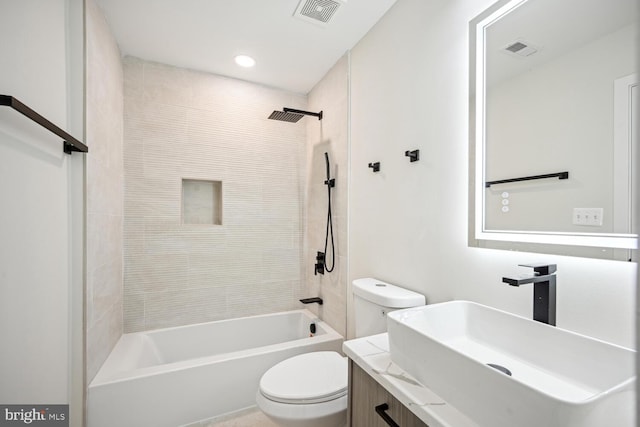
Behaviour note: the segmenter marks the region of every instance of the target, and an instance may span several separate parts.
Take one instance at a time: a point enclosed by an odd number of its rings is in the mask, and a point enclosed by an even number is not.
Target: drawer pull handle
[[[376,406],[375,409],[376,413],[391,427],[401,427],[385,412],[389,409],[389,405],[387,403],[383,403],[383,404]]]

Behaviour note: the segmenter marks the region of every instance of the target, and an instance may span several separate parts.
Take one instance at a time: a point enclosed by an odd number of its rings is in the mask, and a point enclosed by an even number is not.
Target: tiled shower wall
[[[90,0],[86,3],[86,138],[90,153],[86,157],[86,323],[86,381],[90,382],[122,334],[123,328],[122,312],[123,308],[123,189],[124,176],[123,157],[123,71],[119,49],[98,6]]]
[[[125,91],[124,136],[125,191],[124,198],[124,330],[130,332],[300,308],[298,299],[304,296],[302,262],[304,221],[304,165],[306,133],[305,125],[267,120],[272,111],[286,106],[306,109],[306,97],[237,80],[144,61],[129,57],[124,60]],[[221,182],[222,206],[221,225],[182,224],[182,179]]]
[[[323,110],[323,121],[306,120],[307,127],[306,232],[306,252],[305,256],[307,289],[310,296],[320,295],[324,301],[323,306],[309,305],[309,309],[315,312],[341,334],[346,337],[346,305],[348,288],[347,273],[347,245],[348,137],[348,55],[344,55],[329,71],[308,95],[309,109],[313,111]],[[314,275],[315,258],[317,251],[324,251],[328,208],[326,178],[325,151],[329,155],[331,177],[336,180],[331,197],[333,226],[335,246],[335,268],[331,273],[327,272],[323,275]],[[327,251],[332,251],[330,242]]]

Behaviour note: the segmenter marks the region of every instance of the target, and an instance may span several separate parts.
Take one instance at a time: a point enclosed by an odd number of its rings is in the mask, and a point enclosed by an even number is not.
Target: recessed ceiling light
[[[239,66],[246,67],[252,67],[254,66],[256,62],[252,57],[245,55],[239,55],[235,57],[235,61]]]

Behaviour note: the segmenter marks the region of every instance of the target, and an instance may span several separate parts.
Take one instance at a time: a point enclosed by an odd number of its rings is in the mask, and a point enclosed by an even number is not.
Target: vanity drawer
[[[387,427],[395,425],[403,427],[429,427],[421,420],[356,364],[350,360],[349,365],[349,405],[348,412],[351,427]],[[390,418],[389,423],[383,419],[385,413]]]

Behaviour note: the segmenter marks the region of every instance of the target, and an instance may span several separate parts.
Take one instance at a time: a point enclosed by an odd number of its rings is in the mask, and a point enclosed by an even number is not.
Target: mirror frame
[[[523,231],[505,230],[488,230],[484,228],[485,176],[485,115],[484,106],[486,91],[484,83],[485,65],[485,32],[487,27],[516,8],[521,6],[530,0],[499,0],[471,21],[469,25],[469,228],[469,246],[478,247],[489,247],[482,241],[495,242],[495,248],[504,249],[523,250],[529,252],[554,253],[574,255],[576,248],[587,247],[638,249],[638,236],[634,234]],[[508,247],[508,242],[521,243],[525,244]]]

